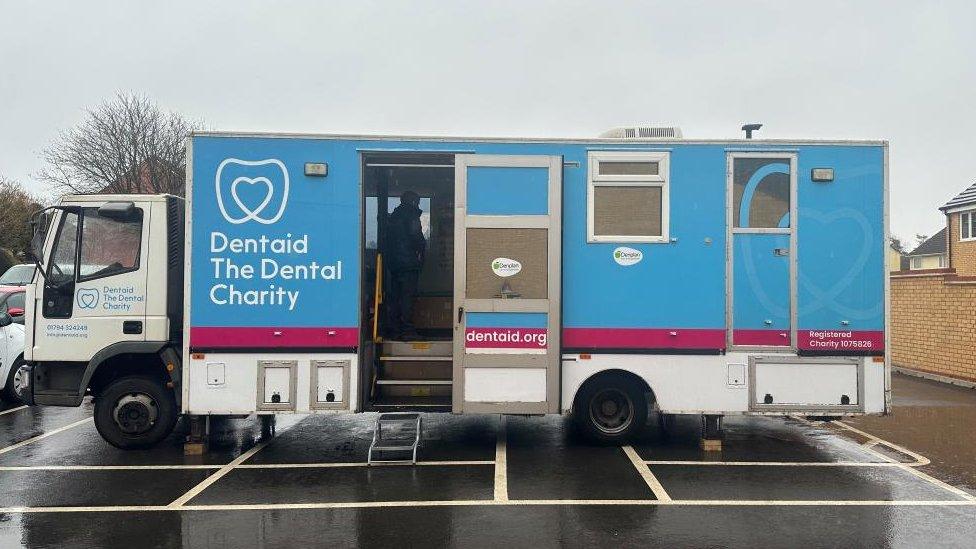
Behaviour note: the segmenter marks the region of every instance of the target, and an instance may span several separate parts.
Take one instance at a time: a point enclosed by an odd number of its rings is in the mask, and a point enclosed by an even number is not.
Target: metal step
[[[386,356],[381,356],[379,361],[388,362],[445,362],[453,360],[453,356],[407,356],[390,355]]]
[[[376,385],[452,385],[452,380],[430,379],[431,380],[413,379],[376,379]]]
[[[391,356],[451,356],[453,353],[453,342],[449,340],[437,341],[391,341],[387,340],[382,343],[382,355]]]
[[[410,463],[415,465],[417,461],[417,453],[422,433],[422,416],[418,413],[407,412],[409,413],[383,413],[378,416],[375,425],[373,438],[368,453],[368,465],[383,463],[395,463],[399,464]],[[400,454],[400,459],[382,459],[383,454]],[[402,455],[407,453],[409,457]]]

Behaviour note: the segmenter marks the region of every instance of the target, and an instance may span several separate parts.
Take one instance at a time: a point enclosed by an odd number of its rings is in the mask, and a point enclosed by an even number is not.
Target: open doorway
[[[363,154],[363,279],[361,328],[363,333],[362,380],[363,408],[379,410],[450,409],[452,378],[453,291],[454,277],[454,155],[441,153],[394,153],[379,152]],[[401,254],[404,228],[394,213],[401,204],[401,198],[412,193],[418,197],[420,231],[423,236],[423,252],[418,271],[414,274],[415,286],[396,282],[403,271],[396,258]]]

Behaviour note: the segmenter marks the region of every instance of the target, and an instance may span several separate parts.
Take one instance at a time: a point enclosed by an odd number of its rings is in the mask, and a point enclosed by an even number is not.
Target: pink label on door
[[[547,328],[505,328],[475,327],[477,328],[466,328],[465,343],[466,348],[485,349],[547,349]]]

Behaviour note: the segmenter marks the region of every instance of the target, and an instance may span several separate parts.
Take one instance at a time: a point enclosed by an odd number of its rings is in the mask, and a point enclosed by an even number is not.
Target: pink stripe
[[[791,346],[790,329],[780,330],[733,330],[733,345],[778,346]]]
[[[547,328],[503,328],[477,327],[466,329],[465,344],[466,348],[488,348],[543,349],[547,348]]]
[[[663,329],[621,328],[564,328],[562,334],[564,347],[573,348],[642,349],[663,349],[667,348],[686,349],[725,349],[725,329],[689,329],[685,328]]]
[[[822,330],[798,330],[798,348],[804,350],[827,351],[875,351],[882,352],[884,348],[884,331]]]
[[[359,330],[355,328],[298,327],[190,327],[190,347],[227,348],[254,348],[258,347],[285,348],[302,348],[359,347]]]

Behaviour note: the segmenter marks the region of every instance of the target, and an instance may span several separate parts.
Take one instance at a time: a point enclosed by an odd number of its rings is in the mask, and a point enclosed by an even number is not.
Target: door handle
[[[458,308],[457,323],[460,324],[462,320],[464,311],[464,307],[462,306]]]

